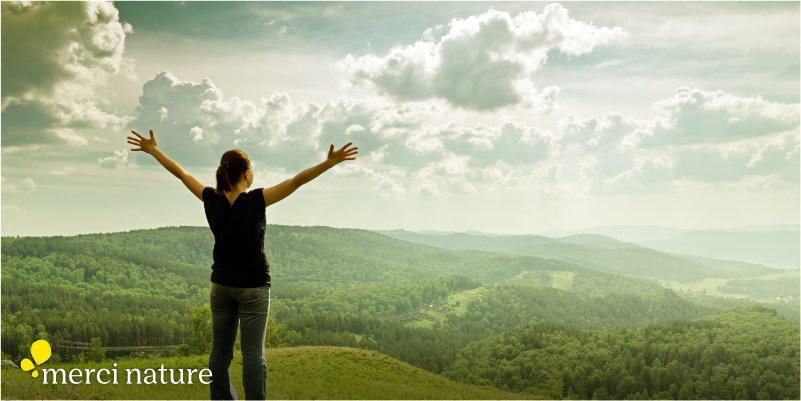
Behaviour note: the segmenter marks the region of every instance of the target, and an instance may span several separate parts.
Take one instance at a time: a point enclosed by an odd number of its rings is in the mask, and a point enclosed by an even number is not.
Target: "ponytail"
[[[224,152],[221,158],[220,163],[216,171],[216,189],[218,193],[222,193],[231,190],[234,185],[238,183],[244,173],[248,170],[250,162],[247,156],[239,149],[234,149]]]

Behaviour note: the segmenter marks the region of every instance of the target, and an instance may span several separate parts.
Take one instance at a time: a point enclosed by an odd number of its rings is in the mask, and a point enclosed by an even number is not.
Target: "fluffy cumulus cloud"
[[[716,143],[780,133],[797,128],[799,124],[799,104],[786,104],[767,101],[760,97],[740,97],[720,91],[706,91],[692,88],[680,87],[671,98],[662,99],[651,107],[658,115],[647,126],[633,133],[627,140],[633,145],[645,147],[707,143]]]
[[[797,131],[753,140],[729,143],[696,145],[667,148],[657,151],[652,150],[639,153],[627,154],[632,166],[611,177],[599,176],[598,192],[635,192],[650,191],[657,187],[669,190],[678,188],[678,184],[693,182],[709,188],[719,188],[735,190],[777,188],[797,189],[799,182],[799,136]]]
[[[159,146],[180,162],[188,166],[212,167],[216,165],[223,151],[239,147],[251,157],[257,169],[261,166],[277,167],[289,172],[298,171],[325,158],[330,143],[338,147],[352,141],[358,147],[365,170],[343,170],[349,174],[363,173],[373,180],[382,191],[396,195],[408,193],[397,181],[406,176],[406,172],[429,171],[438,163],[447,165],[455,160],[477,167],[500,165],[525,165],[544,160],[554,143],[554,138],[547,132],[509,123],[493,127],[482,126],[469,128],[452,125],[432,125],[427,122],[442,112],[441,107],[431,101],[399,105],[346,98],[332,100],[322,104],[293,102],[285,93],[279,93],[254,101],[226,96],[207,78],[199,82],[183,81],[167,71],[162,71],[145,84],[131,126],[143,135],[153,127]],[[118,152],[98,160],[102,166],[112,168],[129,163]],[[149,157],[133,153],[130,158],[143,165],[155,164]],[[455,182],[455,191],[473,191],[468,182]],[[464,175],[451,167],[445,170],[452,176]],[[431,193],[434,184],[426,184]],[[421,182],[427,178],[419,176]]]
[[[98,158],[99,165],[103,168],[112,169],[127,167],[133,165],[128,160],[128,152],[123,150],[118,150],[113,152],[113,154],[107,157]]]
[[[335,173],[347,177],[366,177],[382,196],[395,197],[477,193],[477,189],[527,191],[541,196],[570,197],[607,193],[669,191],[690,180],[704,185],[728,187],[749,181],[749,186],[797,186],[799,153],[798,116],[789,111],[795,106],[754,100],[720,92],[679,89],[676,94],[654,103],[655,116],[641,121],[613,111],[602,117],[581,118],[569,115],[561,119],[553,131],[511,122],[501,122],[496,126],[439,123],[443,108],[438,102],[383,103],[343,97],[320,104],[293,101],[288,95],[279,92],[255,101],[225,96],[208,78],[198,82],[183,81],[164,70],[145,84],[132,126],[144,133],[152,127],[162,149],[186,166],[215,167],[223,151],[237,147],[251,156],[257,171],[266,168],[292,174],[324,159],[330,143],[338,147],[350,141],[359,147],[359,163],[344,163]],[[644,134],[665,121],[683,121],[688,117],[669,117],[666,109],[680,115],[688,109],[675,104],[687,93],[701,94],[711,105],[697,105],[693,115],[706,123],[694,128],[675,122],[676,135]],[[138,152],[123,158],[124,152],[116,152],[98,160],[102,167],[114,168],[128,164],[147,165],[156,162]],[[659,144],[632,140],[643,135],[661,139]],[[722,108],[732,115],[720,116]]]
[[[183,81],[164,70],[145,84],[132,125],[144,131],[154,127],[159,145],[173,152],[180,160],[190,165],[205,166],[216,165],[223,150],[240,148],[255,159],[256,163],[293,170],[302,169],[326,156],[330,144],[340,147],[347,142],[355,142],[360,148],[360,153],[385,164],[406,165],[420,164],[440,157],[441,144],[433,142],[419,128],[426,117],[437,110],[420,106],[395,107],[376,105],[363,101],[346,98],[329,101],[323,104],[293,102],[287,94],[279,93],[254,101],[225,96],[208,78],[199,82]]]
[[[131,61],[124,57],[125,37],[133,31],[130,25],[119,20],[118,12],[111,2],[2,2],[2,94],[3,146],[15,146],[59,143],[77,145],[87,144],[87,140],[75,132],[81,128],[94,127],[118,127],[126,121],[126,117],[117,115],[111,108],[107,99],[97,94],[110,77],[121,73],[133,76]]]
[[[761,187],[772,186],[797,187],[799,178],[799,116],[798,105],[769,102],[759,98],[740,97],[720,91],[704,91],[699,89],[679,88],[673,96],[657,101],[652,108],[657,113],[651,120],[638,121],[613,112],[600,119],[567,117],[560,122],[560,141],[565,152],[576,148],[588,165],[588,173],[593,179],[593,191],[602,193],[665,190],[676,189],[675,184],[690,181],[713,187],[732,188],[744,188],[738,182],[750,182],[750,189],[758,182]]]
[[[368,85],[399,100],[412,101],[436,98],[443,99],[452,105],[466,109],[486,111],[513,105],[535,106],[547,112],[553,109],[554,98],[559,89],[551,86],[538,91],[533,82],[534,74],[546,63],[549,51],[556,50],[568,55],[580,55],[592,52],[596,47],[625,39],[629,34],[619,27],[600,27],[570,18],[568,10],[558,3],[548,4],[540,13],[526,11],[515,16],[492,9],[482,14],[462,19],[454,19],[445,26],[438,26],[425,31],[421,40],[409,45],[395,47],[384,55],[369,54],[357,57],[349,55],[337,65],[347,73],[349,82],[358,85]]]
[[[470,163],[480,166],[491,165],[499,161],[514,165],[534,163],[546,159],[551,145],[554,140],[550,133],[537,129],[511,123],[506,123],[497,128],[483,126],[471,127],[457,127],[441,130],[442,141],[449,150],[455,154],[470,156]]]

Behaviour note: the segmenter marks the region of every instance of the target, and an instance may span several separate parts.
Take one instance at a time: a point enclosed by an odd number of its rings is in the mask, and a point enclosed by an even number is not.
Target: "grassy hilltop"
[[[523,395],[487,387],[482,387],[459,383],[402,362],[377,352],[344,347],[330,347],[303,346],[267,350],[268,376],[268,399],[533,399],[533,395]],[[167,368],[206,368],[209,356],[195,356],[126,360],[116,362],[121,384],[43,385],[41,376],[33,378],[30,373],[6,364],[2,369],[2,399],[208,399],[210,386],[200,383],[179,385],[147,384],[124,384],[124,368],[158,368],[162,364]],[[239,399],[244,397],[241,379],[241,354],[237,352],[232,363],[231,374]],[[100,363],[70,364],[43,364],[42,368],[87,369],[112,367],[112,360]]]

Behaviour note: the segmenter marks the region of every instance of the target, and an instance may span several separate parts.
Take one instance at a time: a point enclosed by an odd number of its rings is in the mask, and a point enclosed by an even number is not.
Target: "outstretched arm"
[[[283,199],[292,193],[301,186],[317,177],[327,170],[345,160],[353,160],[356,156],[348,157],[358,153],[358,147],[348,148],[353,142],[349,142],[341,148],[334,152],[334,144],[330,145],[328,155],[326,160],[314,166],[307,168],[295,176],[271,187],[263,189],[263,195],[267,206]]]
[[[186,172],[180,165],[168,157],[158,149],[156,141],[154,137],[153,130],[151,129],[149,139],[143,137],[136,132],[131,130],[138,138],[127,136],[128,143],[139,146],[139,148],[132,148],[131,151],[143,151],[150,154],[168,171],[181,180],[184,184],[196,197],[202,201],[202,192],[205,187],[201,182],[191,175]]]

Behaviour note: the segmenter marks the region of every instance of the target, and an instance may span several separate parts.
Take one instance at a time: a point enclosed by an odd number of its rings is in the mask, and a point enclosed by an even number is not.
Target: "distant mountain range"
[[[427,230],[419,231],[393,230],[371,230],[400,239],[451,249],[476,249],[520,254],[519,247],[543,246],[558,242],[584,246],[589,245],[598,248],[630,247],[634,244],[664,252],[726,259],[788,269],[799,269],[801,251],[799,225],[757,225],[723,229],[705,230],[686,229],[658,226],[610,226],[594,227],[578,230],[561,230],[523,235],[510,235],[482,232],[473,230],[462,232]],[[529,249],[523,254],[531,254],[533,249]]]

